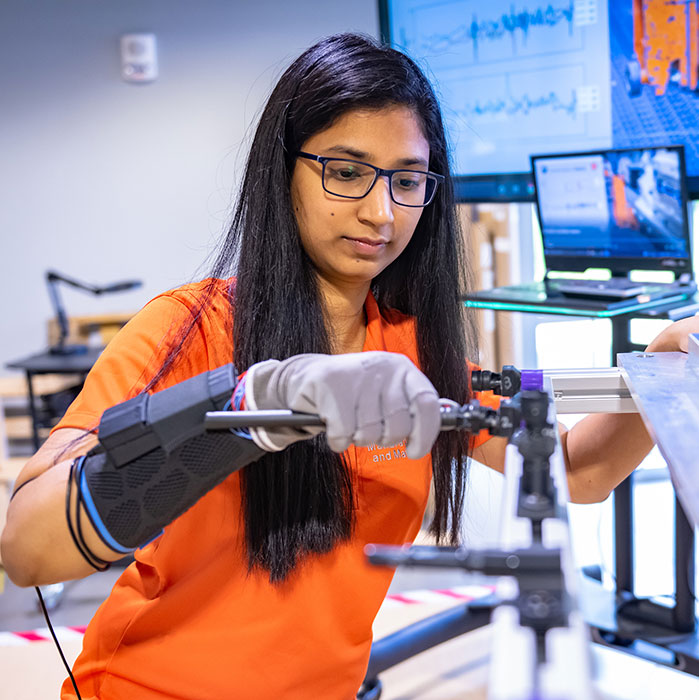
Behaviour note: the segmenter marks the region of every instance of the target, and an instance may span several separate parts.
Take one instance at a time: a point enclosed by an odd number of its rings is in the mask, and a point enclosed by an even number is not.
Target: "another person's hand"
[[[320,415],[324,423],[328,444],[335,452],[342,452],[350,445],[393,445],[407,439],[406,453],[412,460],[429,453],[440,429],[439,395],[426,376],[405,356],[388,352],[364,352],[340,355],[307,354],[295,356],[283,361],[270,360],[253,365],[246,374],[245,401],[249,410],[286,409]],[[253,428],[250,432],[258,446],[268,451],[280,451],[292,443],[322,432],[323,428],[293,429],[269,429]]]
[[[663,330],[647,347],[647,352],[670,352],[675,351],[688,352],[688,336],[693,333],[699,333],[699,315],[682,319],[675,322]]]

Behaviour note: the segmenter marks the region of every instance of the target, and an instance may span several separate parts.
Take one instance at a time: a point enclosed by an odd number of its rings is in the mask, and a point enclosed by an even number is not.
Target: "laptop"
[[[577,153],[531,156],[531,162],[536,191],[536,202],[547,274],[542,282],[501,288],[476,293],[472,298],[547,304],[552,302],[581,308],[633,306],[654,300],[692,294],[696,289],[692,266],[683,146],[665,146],[637,149],[611,149]],[[674,279],[665,283],[632,281],[628,276],[632,270],[670,270]],[[611,271],[609,280],[580,279],[564,273],[582,273],[589,268],[603,268]]]

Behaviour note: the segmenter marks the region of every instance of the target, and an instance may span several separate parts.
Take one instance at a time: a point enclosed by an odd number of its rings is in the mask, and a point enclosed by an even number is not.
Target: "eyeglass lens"
[[[325,162],[324,175],[324,187],[331,194],[348,197],[361,198],[369,192],[376,178],[376,172],[372,167],[359,163],[353,163],[341,160],[329,160]],[[423,206],[430,202],[435,190],[437,182],[435,178],[425,173],[407,170],[393,172],[390,183],[391,194],[394,201],[409,206]]]

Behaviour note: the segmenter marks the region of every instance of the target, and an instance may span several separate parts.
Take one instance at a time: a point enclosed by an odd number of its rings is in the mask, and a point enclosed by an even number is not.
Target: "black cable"
[[[91,566],[93,566],[93,564],[86,552],[82,548],[74,530],[72,522],[70,509],[71,505],[72,486],[74,478],[75,461],[74,459],[71,463],[70,469],[67,481],[65,510],[66,520],[69,532],[76,548],[87,563]]]
[[[99,566],[92,565],[100,571],[104,571],[110,567],[111,563],[96,556],[90,549],[86,543],[83,535],[80,515],[81,507],[84,503],[82,491],[80,486],[82,478],[82,472],[86,458],[78,458],[75,473],[76,495],[75,515],[76,527],[79,540],[84,549]]]
[[[28,484],[37,479],[39,475],[38,475],[28,479],[17,487],[13,492],[10,497],[10,502],[15,497],[18,492]]]
[[[72,461],[67,481],[66,498],[66,518],[69,532],[77,550],[88,564],[99,571],[103,571],[110,567],[110,562],[103,560],[92,553],[84,540],[80,520],[80,510],[81,502],[79,484],[76,484],[75,529],[71,517],[71,500],[73,483],[76,473],[79,479],[81,464],[76,467],[81,458]],[[70,667],[66,659],[52,625],[40,588],[35,586],[41,609],[56,647],[69,676],[78,700],[82,700],[77,684]]]
[[[50,620],[48,612],[46,607],[39,587],[35,587],[39,602],[50,632],[57,648],[62,661],[69,675],[78,700],[82,700],[76,682],[69,665],[65,657],[56,635]]]
[[[82,532],[80,520],[80,505],[81,503],[79,485],[76,484],[77,491],[76,496],[75,517],[74,515],[75,524],[74,528],[70,510],[72,490],[76,469],[76,463],[82,458],[78,458],[71,463],[70,471],[68,477],[66,495],[66,518],[69,532],[76,548],[87,563],[93,568],[99,571],[103,571],[109,568],[110,563],[94,555],[86,544]]]

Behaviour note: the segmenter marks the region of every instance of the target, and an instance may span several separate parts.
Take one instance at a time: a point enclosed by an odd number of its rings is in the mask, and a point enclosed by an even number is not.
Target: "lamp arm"
[[[52,270],[46,272],[47,282],[62,282],[79,289],[90,292],[96,295],[100,295],[106,293],[111,293],[131,290],[140,287],[143,283],[139,280],[127,280],[109,284],[103,286],[85,283]]]
[[[50,270],[46,272],[47,282],[62,282],[82,290],[90,292],[94,294],[99,294],[102,290],[97,286],[88,284],[54,271]]]
[[[49,294],[59,328],[60,334],[58,342],[50,348],[51,354],[66,355],[83,353],[87,351],[87,345],[65,345],[69,334],[69,326],[67,317],[58,288],[58,283],[64,283],[78,289],[89,292],[95,295],[100,295],[106,293],[125,291],[141,286],[141,282],[136,280],[123,281],[104,286],[88,284],[52,270],[48,270],[45,274]]]

